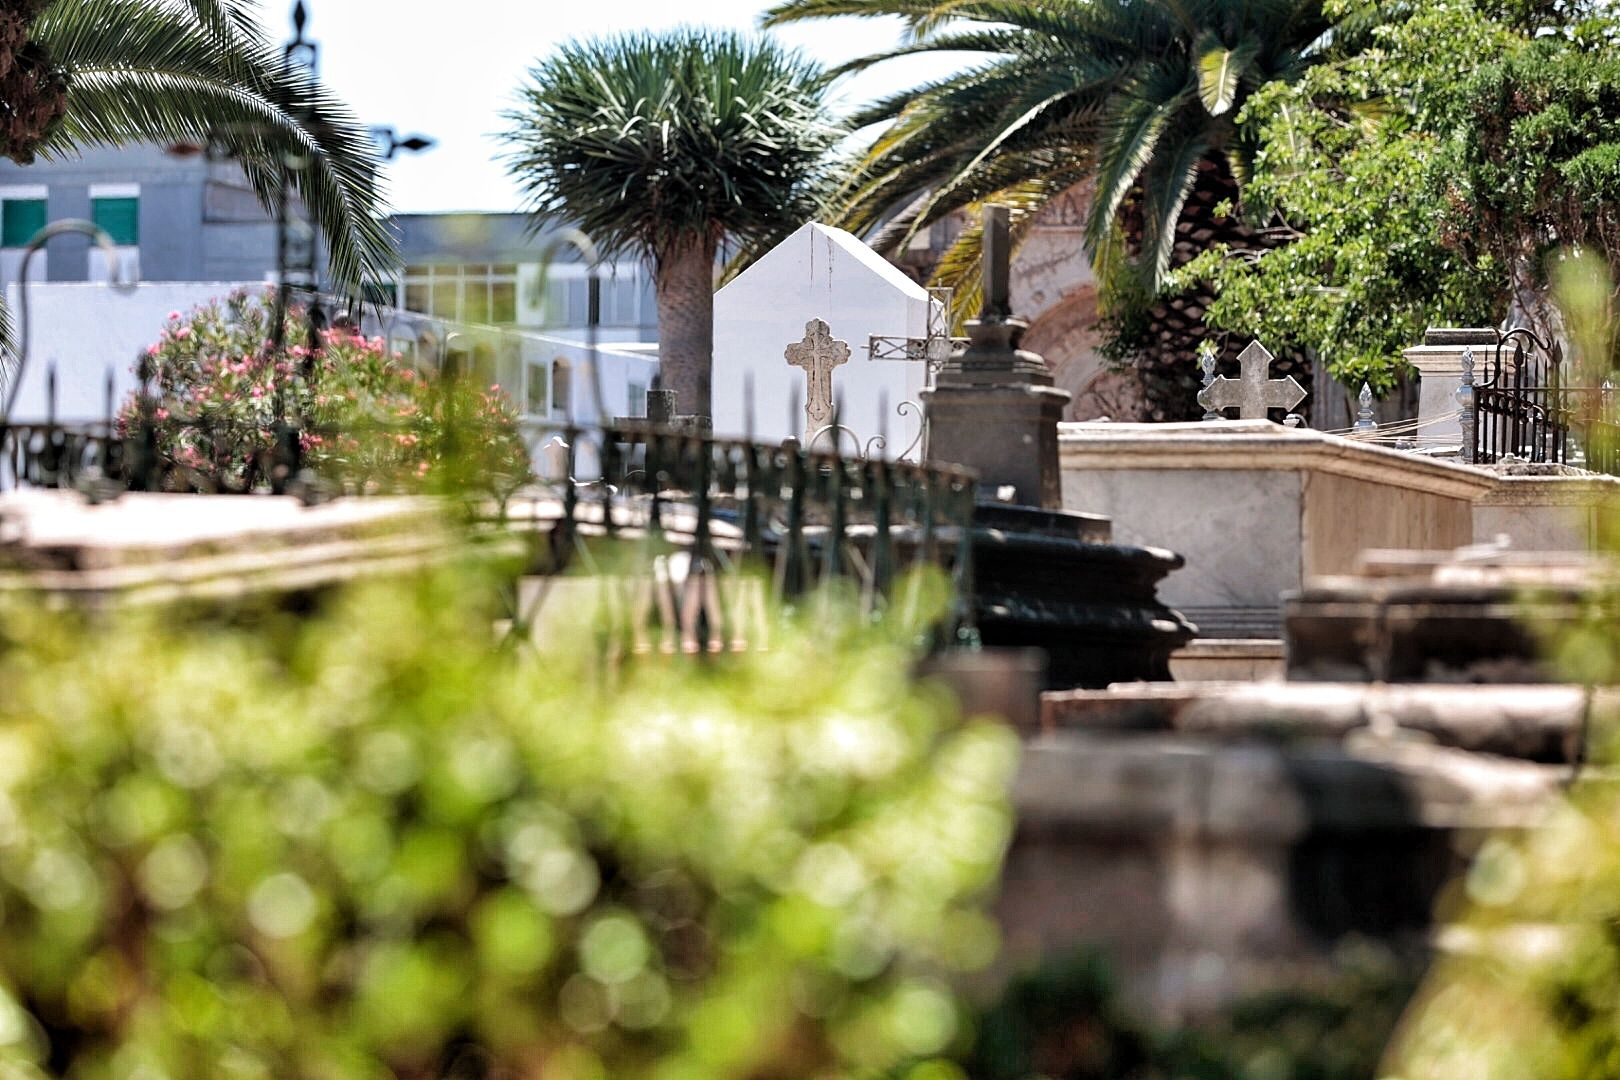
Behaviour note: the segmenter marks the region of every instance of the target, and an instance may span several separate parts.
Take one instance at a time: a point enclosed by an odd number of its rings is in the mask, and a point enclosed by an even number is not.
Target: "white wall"
[[[158,339],[171,311],[187,312],[238,287],[263,288],[260,282],[166,282],[139,284],[126,288],[80,283],[42,283],[29,285],[27,326],[22,325],[16,284],[8,286],[6,296],[17,334],[27,333],[28,361],[14,409],[15,420],[42,420],[46,415],[47,370],[54,364],[57,376],[57,420],[79,422],[103,419],[106,413],[106,381],[110,371],[114,380],[115,402],[120,402],[138,383],[133,369],[137,356]]]
[[[850,345],[850,360],[833,370],[833,395],[842,402],[841,423],[855,430],[862,444],[886,430],[890,456],[906,448],[918,430],[918,416],[901,417],[897,410],[903,400],[917,401],[927,375],[923,363],[870,359],[869,336],[926,337],[930,296],[849,232],[810,222],[717,292],[715,302],[713,393],[715,433],[776,441],[791,435],[804,438],[805,371],[787,364],[785,349],[805,336],[805,322],[818,317],[828,324],[833,337]],[[754,402],[752,422],[746,414],[745,386],[751,374]],[[799,407],[790,417],[795,389]],[[879,412],[886,400],[887,416]]]

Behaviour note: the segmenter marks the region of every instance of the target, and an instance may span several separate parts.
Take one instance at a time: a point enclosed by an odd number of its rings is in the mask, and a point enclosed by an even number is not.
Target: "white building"
[[[832,369],[832,394],[840,406],[839,421],[854,433],[840,439],[845,452],[864,448],[875,436],[884,435],[891,457],[911,445],[919,429],[921,411],[901,404],[917,402],[926,380],[926,364],[919,359],[882,358],[885,353],[904,353],[907,339],[920,347],[939,318],[930,319],[931,295],[850,232],[809,222],[718,291],[715,300],[713,391],[714,429],[721,436],[753,435],[757,439],[807,438],[807,371],[789,364],[784,351],[805,336],[807,322],[818,318],[828,324],[832,337],[849,345],[849,359]],[[818,448],[832,448],[829,433],[816,440]]]

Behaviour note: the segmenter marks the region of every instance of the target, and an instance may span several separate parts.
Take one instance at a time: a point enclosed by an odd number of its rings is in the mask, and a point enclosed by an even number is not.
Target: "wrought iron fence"
[[[975,478],[967,470],[821,453],[790,442],[776,446],[633,422],[606,427],[530,424],[519,428],[525,449],[520,468],[460,474],[456,494],[480,524],[523,532],[532,539],[527,576],[532,580],[554,579],[572,569],[609,572],[628,584],[642,617],[629,636],[647,646],[707,652],[760,642],[762,626],[743,599],[751,589],[790,603],[818,583],[845,581],[868,613],[882,609],[905,569],[929,563],[948,572],[955,587],[955,606],[941,631],[942,641],[973,641],[971,529]],[[362,457],[313,466],[306,451],[311,438],[387,441],[414,430],[402,425],[320,427],[284,422],[248,441],[237,428],[213,428],[194,418],[111,415],[94,423],[0,422],[0,493],[23,488],[72,490],[89,499],[116,499],[126,492],[161,491],[237,495],[290,495],[309,501],[422,490],[414,475]],[[537,622],[548,588],[512,599],[512,626],[525,633]],[[174,432],[182,429],[218,451],[188,464],[172,452]],[[489,430],[470,423],[439,438],[474,448]]]
[[[1616,438],[1620,433],[1620,402],[1608,381],[1599,386],[1573,386],[1559,344],[1546,342],[1526,328],[1516,328],[1499,335],[1497,343],[1488,352],[1481,376],[1476,379],[1473,353],[1465,353],[1462,391],[1459,396],[1464,412],[1464,442],[1471,462],[1493,464],[1515,461],[1575,466],[1620,476],[1620,459]]]

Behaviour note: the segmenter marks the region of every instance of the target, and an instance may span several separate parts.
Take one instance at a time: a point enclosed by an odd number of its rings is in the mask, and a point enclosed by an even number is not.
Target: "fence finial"
[[[1373,406],[1373,395],[1369,384],[1364,382],[1359,394],[1359,408],[1357,420],[1353,426],[1353,431],[1359,435],[1369,435],[1375,433],[1378,429]]]
[[[1476,460],[1476,443],[1477,423],[1475,377],[1475,357],[1472,347],[1465,347],[1460,358],[1461,370],[1461,381],[1455,397],[1459,405],[1459,424],[1461,431],[1460,457],[1464,463],[1473,464]]]

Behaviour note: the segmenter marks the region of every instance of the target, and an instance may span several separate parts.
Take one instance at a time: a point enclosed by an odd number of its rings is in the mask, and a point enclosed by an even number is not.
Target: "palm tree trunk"
[[[659,325],[660,382],[663,389],[676,391],[675,407],[678,413],[710,416],[713,343],[713,303],[716,248],[714,242],[703,236],[693,236],[660,253],[655,270],[655,286]]]
[[[1187,421],[1200,419],[1204,411],[1195,401],[1200,383],[1199,348],[1212,334],[1203,319],[1216,298],[1207,283],[1199,282],[1179,294],[1155,297],[1130,349],[1145,408],[1144,420]],[[1238,205],[1240,188],[1224,159],[1212,157],[1201,162],[1197,178],[1176,225],[1172,267],[1183,266],[1212,245],[1223,244],[1233,252],[1257,252],[1277,247],[1279,241],[1234,214],[1218,215],[1215,208],[1224,202]],[[1275,341],[1268,344],[1276,356],[1271,372],[1273,376],[1293,375],[1307,388],[1315,389],[1308,357]],[[1234,378],[1238,372],[1236,358],[1249,339],[1237,334],[1215,332],[1212,339],[1218,347],[1219,373]],[[1139,198],[1126,206],[1123,224],[1128,245],[1139,252],[1142,238]]]

